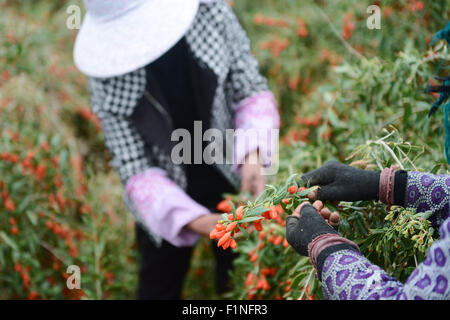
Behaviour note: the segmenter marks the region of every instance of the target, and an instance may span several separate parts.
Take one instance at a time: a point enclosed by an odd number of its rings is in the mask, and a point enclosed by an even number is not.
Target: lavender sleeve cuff
[[[140,216],[140,220],[153,232],[160,236],[173,245],[178,247],[193,246],[199,238],[199,235],[185,228],[186,225],[201,216],[209,213],[208,209],[200,205],[188,196],[185,192],[166,176],[166,172],[158,168],[152,168],[130,178],[127,183],[126,187],[126,191],[137,211]]]

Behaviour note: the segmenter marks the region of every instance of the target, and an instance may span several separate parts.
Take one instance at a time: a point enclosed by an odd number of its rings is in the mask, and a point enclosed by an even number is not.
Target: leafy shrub
[[[68,298],[134,298],[137,268],[133,222],[121,203],[122,189],[117,176],[108,165],[109,158],[97,120],[90,111],[86,79],[73,67],[71,51],[76,31],[66,29],[65,2],[31,1],[0,1],[0,52],[0,190],[0,298]],[[279,174],[270,183],[281,193],[290,174],[305,172],[320,166],[327,160],[335,159],[370,169],[400,163],[407,169],[421,169],[437,173],[447,169],[442,149],[443,137],[439,114],[429,120],[426,116],[432,98],[422,93],[441,59],[448,61],[447,47],[439,46],[427,52],[428,42],[434,32],[444,26],[448,18],[448,1],[429,1],[391,0],[378,3],[382,9],[382,30],[367,30],[365,9],[373,1],[302,1],[234,0],[234,7],[252,42],[252,48],[279,102],[282,119],[282,143]],[[256,233],[238,241],[237,251],[241,254],[232,273],[233,289],[228,296],[233,298],[290,299],[321,299],[322,293],[308,259],[300,257],[277,239],[284,236],[283,217],[277,221],[264,224],[264,237]],[[429,225],[425,216],[396,208],[388,214],[383,206],[373,202],[341,203],[341,232],[358,243],[365,255],[403,281],[423,256],[433,239],[426,235]],[[186,298],[215,298],[210,244],[203,239],[197,246],[184,291]],[[79,265],[82,272],[82,290],[65,290],[68,265]],[[244,195],[233,195],[235,202],[243,201]]]

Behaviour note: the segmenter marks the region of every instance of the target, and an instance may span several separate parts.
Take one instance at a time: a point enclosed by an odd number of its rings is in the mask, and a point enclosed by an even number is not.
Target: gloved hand
[[[310,200],[318,199],[324,201],[330,200],[333,201],[348,201],[371,200],[378,200],[380,175],[380,172],[374,171],[363,170],[346,165],[336,161],[329,161],[320,168],[305,174],[301,177],[304,183],[308,183],[312,186],[317,185],[321,187],[315,193],[310,195]]]
[[[301,255],[308,256],[308,245],[315,238],[320,235],[329,233],[338,234],[338,232],[328,224],[320,214],[316,208],[307,202],[297,207],[293,214],[286,219],[286,238],[289,244]]]

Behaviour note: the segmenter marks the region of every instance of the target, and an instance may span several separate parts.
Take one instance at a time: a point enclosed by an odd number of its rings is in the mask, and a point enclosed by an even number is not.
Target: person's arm
[[[430,218],[434,227],[438,227],[449,214],[450,188],[450,175],[435,175],[428,173],[401,170],[397,171],[386,169],[381,172],[358,169],[335,161],[330,161],[320,168],[305,174],[302,178],[304,182],[313,185],[317,185],[321,187],[309,197],[313,199],[343,201],[374,200],[379,200],[388,205],[398,205],[410,208],[415,208],[419,213],[430,210],[434,213]]]
[[[208,209],[200,205],[192,199],[179,187],[171,180],[167,177],[165,172],[158,168],[151,168],[143,172],[132,177],[128,182],[126,186],[126,191],[138,212],[141,214],[142,221],[153,231],[175,246],[181,247],[194,245],[200,235],[207,236],[216,223],[221,218],[219,214],[210,214]]]
[[[430,247],[426,260],[416,268],[404,284],[389,275],[382,269],[372,263],[359,253],[348,250],[341,250],[330,253],[324,252],[319,259],[318,269],[320,268],[324,296],[329,299],[343,300],[347,299],[372,300],[393,300],[406,299],[410,300],[433,299],[450,299],[450,254],[448,249],[450,245],[450,217],[442,225],[440,229],[441,240],[437,241]]]
[[[207,209],[193,201],[187,194],[166,177],[164,171],[154,166],[146,155],[144,142],[132,124],[130,117],[140,95],[145,88],[145,76],[140,78],[139,73],[143,70],[139,70],[125,76],[104,80],[91,78],[92,109],[100,119],[107,146],[112,156],[112,165],[120,175],[127,192],[128,197],[132,202],[137,219],[146,225],[150,230],[176,246],[190,246],[194,244],[200,235],[207,235],[218,219],[218,215],[210,214]],[[132,93],[128,93],[128,99],[117,99],[121,94],[120,90],[125,87],[133,88]],[[138,81],[143,78],[143,82]]]
[[[277,103],[273,94],[270,90],[267,84],[267,80],[260,74],[258,63],[251,51],[250,42],[245,32],[230,7],[229,9],[227,28],[230,40],[230,47],[231,65],[228,81],[235,112],[235,127],[238,131],[236,138],[235,153],[235,160],[237,164],[241,164],[247,155],[257,150],[264,165],[271,165],[272,145],[270,138],[271,130],[279,128],[280,122]]]
[[[243,189],[251,189],[251,181],[259,178],[260,166],[270,166],[273,154],[271,136],[271,130],[279,128],[280,122],[276,100],[267,85],[267,80],[260,74],[258,63],[251,51],[250,41],[231,8],[226,2],[219,2],[215,4],[221,7],[225,16],[224,23],[230,58],[230,70],[227,81],[227,89],[234,105],[236,133],[234,151],[235,168],[242,171]],[[254,195],[261,192],[265,184],[265,179],[259,179],[262,183],[256,183]],[[254,166],[247,164],[256,153],[261,164]]]
[[[309,205],[298,206],[292,217],[288,217],[286,228],[286,236],[289,243],[302,255],[309,256],[317,271],[318,277],[322,284],[325,299],[341,300],[400,299],[450,299],[450,286],[448,282],[450,278],[450,253],[448,249],[450,245],[450,217],[443,223],[440,229],[441,239],[433,244],[428,252],[427,259],[418,266],[410,276],[405,284],[388,275],[384,270],[372,263],[360,254],[356,245],[336,233],[320,216],[316,209]]]

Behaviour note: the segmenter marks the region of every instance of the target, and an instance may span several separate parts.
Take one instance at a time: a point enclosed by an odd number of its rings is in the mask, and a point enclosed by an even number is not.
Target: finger
[[[311,191],[307,196],[310,201],[314,201],[317,200],[318,192],[317,188],[316,190]]]
[[[324,207],[324,209],[323,207],[321,211],[320,209],[320,213],[322,217],[326,220],[328,220],[331,214],[331,212],[328,208]]]
[[[321,210],[323,207],[323,202],[319,200],[317,200],[313,203],[313,207],[314,207],[318,210],[316,211],[321,211]]]
[[[345,198],[342,194],[342,188],[340,188],[332,184],[328,185],[324,185],[318,189],[317,197],[319,200],[326,201],[344,201],[347,200],[343,198]]]
[[[306,205],[309,204],[309,205],[311,204],[307,201],[304,202],[297,207],[294,211],[292,215],[295,216],[300,217],[300,213],[302,208]]]
[[[300,212],[302,205],[302,204],[300,205],[293,211],[292,216],[300,217]]]
[[[256,180],[255,187],[255,192],[254,196],[257,196],[263,192],[267,181],[264,177],[260,175],[258,179]]]
[[[296,216],[290,215],[292,216],[287,217],[286,222],[286,235],[289,242],[290,235],[291,233],[295,233],[295,230],[296,232],[298,226],[299,218]]]
[[[326,183],[323,178],[323,168],[318,168],[318,169],[311,171],[303,175],[301,178],[305,184],[314,185],[320,185]]]
[[[241,191],[250,191],[251,189],[251,181],[250,177],[246,176],[244,176],[242,177],[241,186]]]
[[[337,212],[333,212],[332,214],[331,212],[329,219],[330,223],[332,226],[336,226],[339,225],[340,217],[338,213]]]

